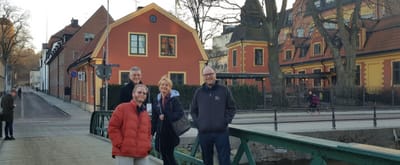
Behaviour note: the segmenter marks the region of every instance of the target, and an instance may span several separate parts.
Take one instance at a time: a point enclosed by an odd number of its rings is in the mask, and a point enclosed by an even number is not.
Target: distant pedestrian
[[[19,87],[17,92],[18,94],[19,99],[21,99],[22,91],[21,87]]]
[[[163,76],[158,83],[160,92],[157,96],[157,101],[154,106],[154,110],[152,112],[152,135],[156,134],[155,141],[155,149],[161,153],[162,159],[164,165],[178,165],[174,157],[174,151],[175,147],[179,144],[180,140],[178,135],[174,131],[172,126],[172,122],[180,119],[184,114],[181,104],[178,98],[179,96],[179,92],[172,89],[173,84],[171,80],[167,76]]]
[[[7,94],[1,98],[1,107],[3,110],[2,117],[5,122],[4,132],[5,136],[4,140],[15,140],[14,136],[13,135],[13,127],[14,113],[14,109],[16,105],[14,103],[14,98],[17,94],[17,91],[14,89],[12,89],[9,94]]]
[[[125,85],[121,88],[120,95],[120,99],[119,103],[130,102],[132,99],[132,91],[137,84],[142,84],[142,80],[141,82],[142,77],[142,73],[141,69],[137,66],[135,66],[131,68],[129,72],[129,79],[130,79],[129,83]]]
[[[116,165],[146,165],[150,164],[148,156],[151,150],[151,123],[149,115],[146,110],[146,106],[143,104],[146,98],[148,90],[146,86],[142,84],[137,84],[132,92],[132,100],[129,102],[119,104],[113,112],[109,124],[108,129],[109,137],[111,141],[112,145],[112,157],[116,159]]]
[[[318,106],[320,105],[320,99],[316,94],[311,91],[309,91],[309,99],[308,97],[309,103],[309,108],[310,108],[309,110],[311,113],[317,111],[319,114],[319,110]]]
[[[230,144],[229,139],[228,124],[231,123],[236,111],[235,103],[232,95],[230,91],[227,87],[220,84],[216,79],[216,73],[210,66],[204,67],[202,72],[205,83],[201,87],[197,89],[193,97],[191,108],[191,113],[194,124],[197,125],[199,141],[201,148],[203,161],[205,165],[213,165],[214,146],[215,146],[218,154],[219,165],[230,165]]]

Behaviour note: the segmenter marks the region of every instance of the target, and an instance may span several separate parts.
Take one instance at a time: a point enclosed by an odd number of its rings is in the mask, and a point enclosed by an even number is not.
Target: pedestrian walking
[[[4,122],[5,120],[5,124],[4,131],[5,136],[4,140],[15,140],[15,139],[13,135],[13,127],[14,113],[14,109],[16,105],[14,103],[14,98],[17,94],[17,92],[15,89],[11,89],[10,93],[2,97],[1,102],[1,108],[3,109],[2,116]]]
[[[130,102],[132,99],[132,91],[137,84],[142,84],[142,80],[141,82],[142,77],[142,73],[141,69],[137,66],[135,66],[131,68],[129,72],[129,79],[130,79],[129,83],[125,85],[121,88],[120,95],[120,99],[119,103]]]
[[[21,87],[19,87],[17,92],[19,99],[21,99],[22,91]]]
[[[191,115],[194,123],[198,130],[198,135],[202,153],[203,163],[206,165],[213,165],[214,146],[215,146],[218,154],[218,160],[220,165],[230,165],[230,147],[228,125],[232,120],[236,111],[235,102],[230,91],[227,87],[220,84],[216,79],[216,74],[214,69],[209,66],[203,68],[202,72],[205,83],[195,91],[191,105]]]
[[[184,114],[181,104],[178,98],[179,96],[179,92],[172,89],[173,84],[170,78],[163,76],[158,83],[160,92],[157,96],[157,100],[153,107],[155,107],[152,112],[152,135],[156,134],[155,135],[155,149],[161,153],[162,159],[164,165],[178,165],[174,157],[174,151],[175,147],[179,144],[180,140],[178,134],[177,136],[172,126],[172,122],[179,120]]]
[[[112,145],[112,157],[116,159],[116,165],[146,165],[150,164],[148,156],[151,150],[151,123],[149,115],[146,111],[146,106],[143,104],[147,96],[148,89],[145,85],[141,84],[137,84],[132,92],[132,100],[129,102],[119,104],[116,108],[112,114],[109,124],[108,129],[109,137],[111,141]]]

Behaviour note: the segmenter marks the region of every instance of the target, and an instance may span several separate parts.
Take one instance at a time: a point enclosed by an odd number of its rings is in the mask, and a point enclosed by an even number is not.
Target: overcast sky
[[[83,25],[90,16],[102,5],[107,9],[107,0],[32,0],[6,0],[12,5],[27,11],[30,15],[29,22],[30,27],[29,27],[32,38],[33,36],[33,41],[32,41],[36,51],[40,51],[42,43],[46,43],[50,36],[62,29],[69,24],[72,18],[79,20],[79,24]],[[173,12],[174,10],[174,0],[109,0],[109,12],[114,19],[116,20],[136,10],[137,6],[145,6],[153,2],[165,9],[165,10]],[[294,0],[289,0],[288,7],[291,7]]]

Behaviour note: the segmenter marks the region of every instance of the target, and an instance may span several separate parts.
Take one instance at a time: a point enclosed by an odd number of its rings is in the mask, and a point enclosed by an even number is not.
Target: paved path
[[[23,105],[20,100],[16,100],[18,108],[15,111],[16,116],[14,126],[16,141],[0,141],[0,165],[81,165],[109,165],[114,163],[110,153],[111,149],[111,144],[107,141],[89,135],[90,113],[82,110],[78,107],[48,95],[36,92],[30,93],[25,93],[22,99],[24,103]],[[46,106],[53,111],[53,116],[48,113],[44,112],[43,107],[34,107],[41,104],[29,104],[30,101],[39,101],[42,99],[56,107]],[[34,113],[42,114],[41,117],[34,117]],[[41,96],[36,99],[31,98]]]

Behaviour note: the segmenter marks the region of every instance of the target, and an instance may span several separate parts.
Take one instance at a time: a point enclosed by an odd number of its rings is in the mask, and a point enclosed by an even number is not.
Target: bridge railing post
[[[277,131],[278,131],[278,127],[277,116],[277,109],[278,108],[274,107],[274,130]]]
[[[374,127],[377,127],[377,120],[376,107],[376,103],[375,101],[373,108],[373,123]]]
[[[335,113],[335,108],[332,104],[331,108],[332,110],[332,129],[336,129]]]

